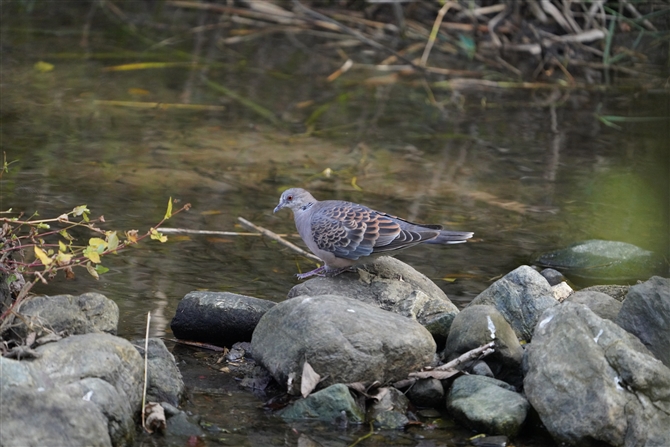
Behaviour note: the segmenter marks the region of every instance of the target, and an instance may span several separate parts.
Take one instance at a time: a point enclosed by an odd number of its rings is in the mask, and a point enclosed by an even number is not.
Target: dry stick
[[[323,263],[323,260],[312,254],[307,252],[299,247],[287,241],[275,233],[262,227],[257,226],[254,224],[241,217],[238,217],[238,221],[245,227],[257,231],[267,237],[278,242],[303,256],[320,263]]]
[[[151,317],[151,313],[148,311],[145,339],[144,367],[144,382],[142,402],[141,414],[142,427],[149,432],[151,431],[146,427],[145,422],[145,413],[146,397],[147,387],[148,365],[148,343],[150,324]]]
[[[293,0],[293,4],[307,15],[317,19],[320,26],[323,26],[323,23],[332,25],[338,28],[337,30],[342,31],[360,40],[366,44],[380,50],[385,51],[394,55],[399,59],[409,64],[417,70],[422,70],[422,67],[416,65],[410,60],[406,58],[396,51],[391,48],[385,46],[376,41],[365,36],[361,33],[353,29],[348,27],[337,21],[329,17],[308,8],[303,5],[297,0]]]
[[[392,385],[396,388],[403,388],[413,384],[419,379],[426,378],[432,378],[441,374],[438,373],[444,373],[448,374],[450,369],[453,369],[463,363],[476,358],[482,358],[494,352],[494,348],[495,342],[493,341],[487,344],[471,350],[463,354],[457,358],[445,364],[441,365],[430,371],[413,372],[408,375],[409,378],[404,380],[398,381]],[[448,376],[443,378],[448,378]]]
[[[257,233],[233,232],[228,231],[206,230],[197,230],[181,228],[161,228],[160,232],[171,234],[188,234],[209,235],[232,236],[250,236],[259,237],[264,235]],[[286,237],[290,235],[284,234],[280,234],[278,236],[282,237]]]
[[[635,7],[630,3],[626,0],[622,0],[625,5],[626,9],[628,9],[634,17],[638,19],[643,18],[643,17],[641,13],[639,13]],[[648,20],[647,19],[643,19],[642,22],[645,27],[652,31],[657,31],[656,27]]]
[[[452,6],[456,6],[456,3],[452,1],[447,1],[442,7],[439,11],[430,34],[429,39],[427,43],[420,61],[420,66],[424,67],[426,64],[429,55],[437,37],[438,32],[442,21],[446,13]]]
[[[453,368],[482,354],[486,354],[487,355],[494,352],[486,353],[486,351],[493,348],[496,342],[492,341],[488,343],[477,348],[471,350],[463,354],[457,358],[443,365],[436,367],[435,370],[445,370]]]
[[[502,43],[500,39],[497,35],[495,31],[496,26],[498,25],[507,14],[507,5],[503,5],[506,6],[495,16],[490,20],[488,22],[489,33],[491,37],[493,44],[498,48],[502,48]]]

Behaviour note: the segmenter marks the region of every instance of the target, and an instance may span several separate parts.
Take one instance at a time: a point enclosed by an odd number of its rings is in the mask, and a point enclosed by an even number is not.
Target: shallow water
[[[271,214],[282,190],[295,185],[309,189],[317,198],[351,200],[413,220],[476,232],[473,242],[453,247],[418,247],[397,255],[436,282],[459,307],[465,305],[493,281],[539,254],[581,240],[596,238],[629,242],[669,258],[670,127],[667,120],[620,124],[620,130],[605,126],[594,114],[667,118],[670,107],[668,92],[616,91],[611,92],[515,90],[434,91],[444,110],[432,107],[418,78],[402,77],[390,85],[369,81],[376,73],[356,69],[331,84],[324,79],[335,67],[326,59],[298,44],[280,35],[249,45],[228,49],[219,66],[210,67],[206,76],[275,113],[277,126],[238,102],[203,85],[187,67],[119,72],[104,71],[107,66],[155,59],[153,50],[112,28],[91,33],[90,58],[81,58],[79,27],[47,23],[25,17],[13,24],[2,18],[1,147],[11,165],[0,181],[0,209],[52,218],[86,203],[94,216],[105,215],[105,229],[146,231],[163,217],[169,196],[194,205],[190,211],[175,216],[164,226],[203,230],[245,231],[236,220],[240,216],[298,242],[289,211]],[[152,313],[151,335],[171,338],[169,322],[181,297],[195,289],[228,291],[280,302],[295,283],[294,273],[313,268],[315,264],[261,237],[170,235],[168,243],[146,242],[102,261],[111,270],[96,281],[81,270],[72,282],[59,277],[35,291],[49,294],[99,291],[118,303],[121,314],[118,334],[129,339],[143,336],[147,311]],[[339,430],[327,427],[289,426],[260,410],[262,399],[238,388],[233,378],[198,362],[216,355],[178,347],[176,353],[192,391],[186,407],[229,433],[213,431],[211,438],[224,445],[348,445],[367,432],[366,426]],[[471,433],[447,422],[447,426],[388,434],[369,444],[424,446],[461,444]],[[134,109],[103,104],[108,100],[177,103],[188,93],[191,103],[225,106],[225,111]],[[54,70],[42,73],[33,66],[40,60],[54,64]],[[161,60],[182,60],[173,53],[157,50]],[[137,445],[162,445],[155,438],[141,438]],[[122,51],[146,51],[121,59],[112,56]]]

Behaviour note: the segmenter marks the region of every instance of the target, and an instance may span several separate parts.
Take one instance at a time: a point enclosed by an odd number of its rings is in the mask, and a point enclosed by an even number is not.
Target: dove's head
[[[280,198],[279,204],[275,208],[273,212],[275,213],[283,208],[290,208],[294,213],[300,210],[306,210],[312,204],[316,202],[313,196],[306,190],[299,188],[292,188],[283,192]]]

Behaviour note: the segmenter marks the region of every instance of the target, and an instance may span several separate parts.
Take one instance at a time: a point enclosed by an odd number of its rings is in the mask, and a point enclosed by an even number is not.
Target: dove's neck
[[[312,208],[317,202],[306,202],[301,206],[295,209],[294,210],[294,218],[297,229],[303,240],[307,240],[306,238],[311,236],[311,222]]]

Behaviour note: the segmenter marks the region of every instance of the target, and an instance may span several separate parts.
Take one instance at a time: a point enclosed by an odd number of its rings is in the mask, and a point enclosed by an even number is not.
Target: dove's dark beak
[[[280,201],[280,202],[274,209],[273,213],[275,213],[284,207],[285,203],[284,201]]]

